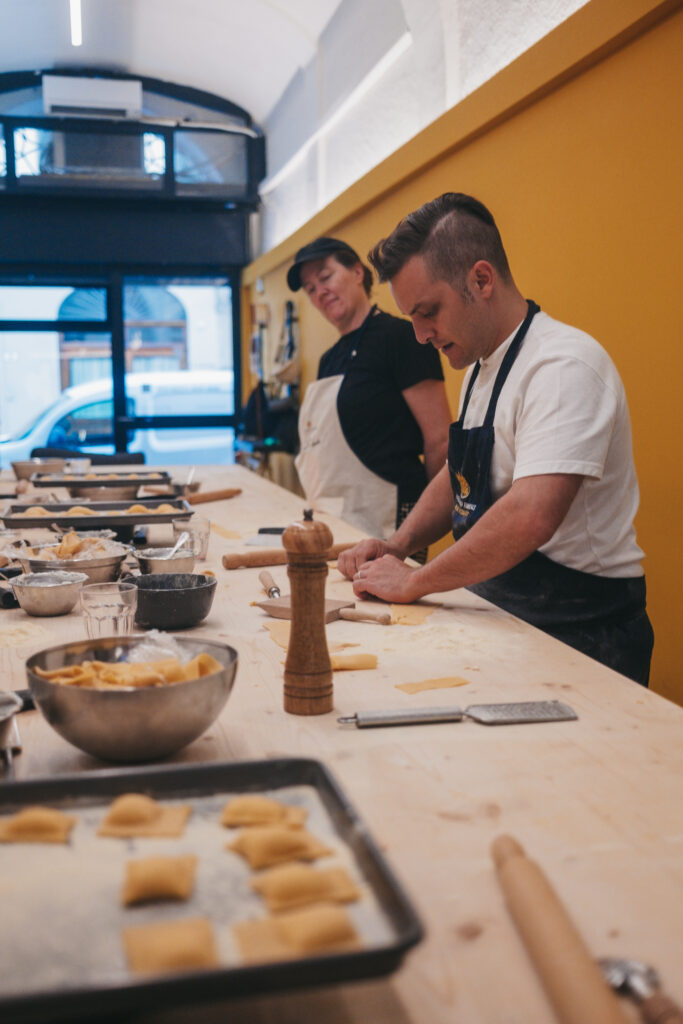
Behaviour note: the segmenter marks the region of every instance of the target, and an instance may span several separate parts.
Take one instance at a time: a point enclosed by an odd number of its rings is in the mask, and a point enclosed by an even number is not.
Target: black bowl
[[[163,630],[181,629],[195,626],[208,615],[214,598],[217,584],[216,577],[201,574],[171,573],[141,575],[127,578],[138,587],[138,599],[135,620],[137,624],[145,628],[155,628]]]

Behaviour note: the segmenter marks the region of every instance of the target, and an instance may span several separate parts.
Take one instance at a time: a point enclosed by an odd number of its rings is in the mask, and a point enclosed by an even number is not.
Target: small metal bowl
[[[209,614],[217,587],[216,577],[201,574],[169,573],[130,576],[129,581],[137,585],[138,597],[135,622],[145,628],[154,628],[162,630],[175,630],[193,627],[202,621]]]
[[[75,605],[82,585],[88,581],[87,574],[80,572],[66,572],[59,570],[46,573],[29,573],[11,579],[11,586],[20,606],[27,614],[35,616],[56,616],[69,613]]]
[[[16,478],[22,480],[29,480],[32,474],[36,472],[49,473],[58,473],[62,472],[65,464],[65,459],[59,458],[32,458],[27,460],[13,461],[11,464]]]
[[[238,655],[235,649],[223,643],[202,639],[175,638],[188,659],[206,651],[224,666],[219,672],[190,681],[144,688],[99,689],[67,686],[46,680],[35,673],[36,666],[47,671],[90,660],[115,662],[126,659],[129,650],[144,638],[140,635],[74,642],[47,649],[31,656],[26,663],[29,688],[36,705],[47,721],[64,739],[85,752],[104,760],[124,762],[150,761],[169,756],[199,737],[216,719],[226,703],[233,686],[237,667]]]
[[[137,560],[141,573],[146,574],[192,573],[195,565],[195,554],[187,548],[180,548],[172,558],[167,557],[172,550],[171,547],[145,548],[133,553]]]
[[[118,544],[119,551],[94,558],[86,559],[65,559],[53,560],[41,559],[24,555],[19,550],[17,556],[24,572],[40,574],[60,570],[85,574],[89,582],[93,583],[114,581],[119,578],[123,563],[129,553],[129,549],[126,545]],[[42,549],[56,549],[59,545],[42,545]]]

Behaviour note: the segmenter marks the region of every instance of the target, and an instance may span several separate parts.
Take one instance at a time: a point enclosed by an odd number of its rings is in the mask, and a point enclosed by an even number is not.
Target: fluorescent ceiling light
[[[81,0],[69,0],[70,8],[71,43],[73,47],[82,45],[82,29],[81,6]]]

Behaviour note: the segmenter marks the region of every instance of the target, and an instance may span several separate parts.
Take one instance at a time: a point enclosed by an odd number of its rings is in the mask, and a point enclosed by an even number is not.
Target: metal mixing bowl
[[[38,573],[53,572],[58,569],[73,572],[84,573],[91,583],[115,581],[121,573],[122,564],[129,553],[129,548],[122,544],[116,544],[117,552],[88,559],[71,559],[49,560],[26,556],[19,551],[17,557],[24,572]],[[59,546],[55,545],[42,545],[41,550],[48,548],[55,549]]]
[[[141,573],[146,574],[192,573],[195,565],[195,554],[189,549],[181,547],[170,560],[168,556],[173,547],[157,547],[134,551],[134,555],[137,560]]]
[[[54,569],[48,573],[30,573],[12,578],[11,585],[20,606],[27,614],[35,616],[56,616],[69,613],[75,605],[82,585],[89,580],[83,572],[67,572]]]
[[[11,465],[17,479],[29,480],[32,474],[36,472],[47,473],[61,473],[65,464],[65,459],[61,458],[32,458],[27,460],[13,461]]]
[[[142,634],[74,642],[50,648],[33,655],[26,662],[27,677],[33,699],[48,723],[66,740],[83,751],[104,760],[124,762],[150,761],[171,755],[197,738],[214,722],[226,703],[234,684],[238,655],[235,649],[225,644],[200,638],[195,639],[175,638],[188,659],[206,651],[224,666],[220,672],[191,681],[144,688],[99,689],[67,686],[49,681],[35,674],[35,667],[50,670],[81,663],[86,660],[124,661],[130,648],[145,638]]]

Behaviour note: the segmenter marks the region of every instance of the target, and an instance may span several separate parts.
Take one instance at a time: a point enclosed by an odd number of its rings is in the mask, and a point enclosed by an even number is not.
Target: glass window
[[[113,444],[113,401],[109,399],[82,406],[66,414],[55,423],[48,435],[47,447],[81,448],[87,445]]]
[[[235,196],[246,195],[249,180],[248,159],[248,142],[244,136],[205,131],[184,131],[180,129],[174,133],[174,168],[177,194],[192,194],[198,192],[224,194],[228,191]]]
[[[0,320],[31,321],[51,321],[78,320],[102,321],[106,320],[106,290],[102,288],[73,288],[69,286],[9,285],[0,284]]]
[[[67,186],[76,185],[95,188],[161,188],[165,167],[164,137],[156,133],[135,134],[97,131],[55,131],[48,129],[23,127],[14,129],[15,159],[17,178],[20,184],[24,182],[32,185]]]

